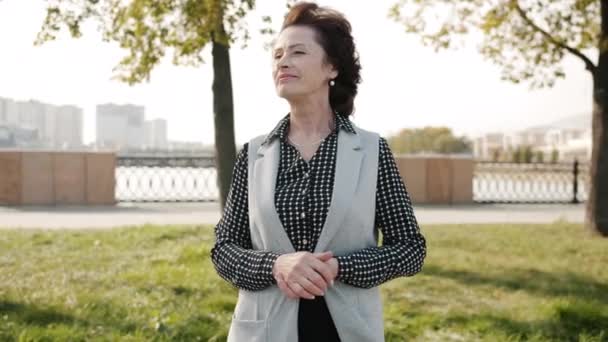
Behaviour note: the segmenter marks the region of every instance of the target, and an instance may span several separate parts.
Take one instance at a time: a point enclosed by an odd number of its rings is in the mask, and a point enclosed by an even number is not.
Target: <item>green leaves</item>
[[[205,46],[213,40],[225,45],[230,45],[241,39],[246,45],[249,35],[243,21],[246,15],[254,6],[254,0],[227,1],[223,0],[48,0],[47,4],[47,14],[35,43],[39,45],[47,41],[54,40],[62,28],[66,28],[72,37],[81,37],[81,25],[88,20],[97,23],[104,41],[115,41],[128,52],[113,69],[116,79],[131,84],[149,80],[152,69],[158,64],[169,51],[173,52],[172,63],[195,66],[204,62],[201,53]]]
[[[455,0],[401,0],[389,10],[389,17],[403,24],[407,33],[419,34],[422,44],[433,47],[437,51],[444,49],[455,47],[454,41],[473,32],[479,32],[483,35],[482,42],[479,46],[479,52],[486,58],[502,67],[502,79],[516,83],[525,81],[530,83],[531,88],[552,87],[556,80],[565,76],[560,64],[567,52],[580,59],[588,70],[593,71],[596,65],[585,54],[588,50],[597,49],[600,17],[598,0]]]

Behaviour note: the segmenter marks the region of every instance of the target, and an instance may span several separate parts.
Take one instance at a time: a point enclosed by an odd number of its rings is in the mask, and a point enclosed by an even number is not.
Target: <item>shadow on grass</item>
[[[555,303],[547,312],[542,319],[527,321],[521,321],[494,312],[476,313],[472,314],[453,311],[442,313],[432,313],[427,311],[409,310],[388,325],[385,335],[387,341],[400,341],[420,338],[428,333],[439,336],[443,333],[459,334],[482,337],[484,341],[500,340],[517,341],[539,340],[544,341],[579,341],[598,342],[608,341],[608,312],[600,305],[583,302]]]
[[[114,304],[103,302],[87,302],[86,307],[90,310],[84,319],[73,316],[51,308],[41,308],[33,305],[4,300],[0,300],[0,316],[7,315],[10,321],[14,322],[21,326],[36,327],[44,330],[53,325],[61,325],[75,327],[84,331],[100,326],[110,328],[106,332],[112,336],[127,336],[138,335],[154,337],[162,341],[171,341],[176,340],[189,341],[213,339],[218,340],[225,340],[227,331],[225,320],[218,314],[204,308],[190,315],[186,315],[184,319],[167,325],[163,322],[155,326],[142,322],[135,322],[126,318],[128,314],[125,308]]]
[[[507,270],[504,274],[498,275],[487,276],[474,272],[459,270],[452,270],[446,269],[433,265],[426,265],[422,272],[428,275],[453,279],[466,284],[475,285],[490,285],[512,290],[520,290],[539,295],[550,296],[573,296],[577,298],[599,303],[604,305],[608,305],[608,284],[601,283],[593,279],[569,272],[557,274],[530,269]]]
[[[75,317],[52,309],[44,309],[36,307],[32,305],[10,301],[0,300],[0,315],[15,315],[17,321],[30,325],[45,326],[52,323],[72,324],[78,321]]]
[[[466,327],[468,331],[473,331],[482,335],[501,332],[510,337],[516,337],[524,341],[536,336],[541,336],[552,341],[580,341],[584,337],[592,337],[591,341],[608,341],[608,313],[602,312],[599,307],[583,303],[562,303],[554,306],[550,316],[546,319],[531,321],[517,321],[507,317],[490,314],[468,315],[451,315],[443,322],[450,326]]]
[[[51,324],[57,325],[59,324],[71,326],[91,327],[101,325],[110,327],[114,330],[129,333],[136,331],[137,324],[125,319],[127,313],[125,309],[105,302],[89,302],[86,304],[91,310],[87,315],[87,319],[80,318],[73,316],[52,308],[43,308],[30,304],[26,304],[12,301],[0,300],[0,315],[8,315],[10,320],[20,324],[31,326],[46,327]]]

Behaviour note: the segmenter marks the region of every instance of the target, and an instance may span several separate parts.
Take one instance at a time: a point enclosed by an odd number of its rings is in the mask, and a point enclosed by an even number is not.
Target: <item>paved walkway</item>
[[[218,203],[121,203],[115,206],[46,206],[0,207],[0,228],[43,228],[47,229],[66,228],[106,228],[129,225],[154,224],[216,224],[221,216]],[[420,224],[489,223],[549,223],[559,220],[582,223],[584,219],[584,204],[571,205],[567,204],[488,204],[480,205],[415,205],[414,212]]]

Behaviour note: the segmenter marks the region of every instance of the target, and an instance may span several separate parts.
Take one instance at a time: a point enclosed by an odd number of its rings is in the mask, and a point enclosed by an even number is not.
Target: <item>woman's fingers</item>
[[[324,262],[330,260],[333,256],[333,252],[329,251],[325,251],[327,252],[314,253],[313,255],[320,260]]]
[[[289,282],[288,280],[287,284],[290,289],[301,298],[314,299],[314,295],[313,294],[309,292],[297,282]]]
[[[277,284],[280,289],[288,298],[293,299],[297,299],[300,297],[294,292],[293,292],[282,277],[283,276],[279,276],[276,280],[277,280]]]
[[[312,294],[317,296],[321,296],[324,295],[325,289],[324,291],[324,286],[318,287],[316,284],[306,277],[301,277],[298,282],[306,291]],[[314,271],[310,271],[310,273],[314,273]]]
[[[308,292],[303,286],[296,282],[291,283],[287,283],[280,275],[277,279],[277,284],[281,291],[286,294],[289,298],[293,299],[304,298],[313,299],[314,295]]]
[[[326,287],[333,284],[334,276],[332,271],[330,267],[324,262],[320,260],[315,258],[311,263],[311,266],[313,270],[324,278],[324,282],[326,283]]]
[[[319,295],[324,295],[327,289],[328,285],[324,277],[312,268],[308,270],[306,277],[312,283],[324,293]]]

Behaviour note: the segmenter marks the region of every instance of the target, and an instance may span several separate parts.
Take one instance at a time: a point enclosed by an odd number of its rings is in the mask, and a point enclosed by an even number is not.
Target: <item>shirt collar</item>
[[[289,113],[283,117],[267,136],[262,144],[266,144],[270,142],[275,138],[279,137],[282,141],[286,141],[287,128],[289,127],[289,123],[290,113]],[[335,114],[336,120],[336,126],[338,130],[341,129],[353,134],[357,134],[355,130],[352,123],[349,118],[339,114]]]

